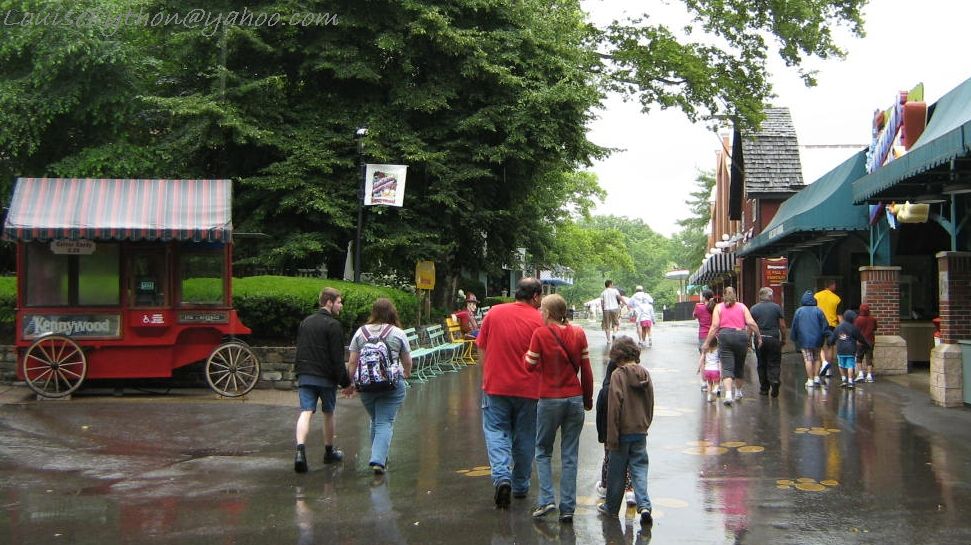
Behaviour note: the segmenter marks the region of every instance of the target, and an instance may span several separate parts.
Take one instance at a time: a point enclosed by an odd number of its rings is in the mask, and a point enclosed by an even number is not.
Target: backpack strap
[[[360,328],[361,333],[365,340],[365,342],[371,341],[373,338],[369,332],[366,325],[362,325]]]
[[[382,330],[379,335],[378,338],[384,341],[389,334],[394,326],[391,324],[387,324]]]

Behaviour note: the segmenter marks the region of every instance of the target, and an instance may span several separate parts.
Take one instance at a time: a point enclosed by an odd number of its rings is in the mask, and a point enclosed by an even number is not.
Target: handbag
[[[566,355],[567,355],[568,359],[576,372],[579,372],[580,366],[574,359],[573,355],[570,352],[552,325],[547,325],[553,336],[558,342]]]

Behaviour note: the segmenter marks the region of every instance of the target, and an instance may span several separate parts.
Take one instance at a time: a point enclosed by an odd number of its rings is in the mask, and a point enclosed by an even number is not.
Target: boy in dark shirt
[[[868,346],[868,342],[853,323],[857,316],[852,310],[848,310],[843,314],[841,323],[834,329],[833,334],[841,378],[841,387],[853,389],[854,385],[856,356],[858,345]]]

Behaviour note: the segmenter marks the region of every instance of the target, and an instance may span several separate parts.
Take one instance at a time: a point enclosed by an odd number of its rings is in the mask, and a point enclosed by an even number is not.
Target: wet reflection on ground
[[[785,356],[781,397],[759,396],[757,386],[746,384],[744,398],[731,407],[705,401],[698,375],[694,325],[690,322],[658,325],[653,348],[644,350],[642,364],[652,371],[657,395],[656,417],[648,441],[655,526],[642,529],[633,511],[609,520],[596,515],[596,491],[603,451],[596,439],[593,412],[588,413],[581,442],[577,511],[573,526],[529,517],[536,487],[508,511],[494,510],[479,416],[479,369],[474,365],[411,388],[396,425],[388,476],[376,479],[367,471],[368,433],[366,415],[357,399],[338,402],[338,442],[347,456],[342,465],[323,466],[318,424],[307,447],[312,471],[304,476],[292,473],[292,442],[296,400],[294,393],[257,392],[244,401],[215,400],[210,394],[189,391],[166,397],[137,394],[119,398],[91,392],[66,402],[18,402],[0,406],[0,543],[261,543],[414,543],[572,544],[697,543],[971,543],[971,465],[971,412],[932,408],[926,394],[885,378],[850,391],[835,385],[807,392],[797,356]],[[597,385],[604,374],[606,349],[602,333],[588,327]]]

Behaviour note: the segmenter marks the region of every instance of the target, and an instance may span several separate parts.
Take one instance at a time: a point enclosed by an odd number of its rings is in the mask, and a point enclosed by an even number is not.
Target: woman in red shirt
[[[543,298],[541,306],[545,326],[534,330],[525,360],[527,369],[540,374],[540,386],[537,414],[536,463],[540,489],[538,503],[532,513],[533,517],[541,517],[555,510],[551,460],[556,433],[560,429],[561,449],[561,469],[559,519],[565,523],[572,523],[576,504],[576,482],[580,433],[583,427],[584,410],[592,410],[593,380],[586,336],[582,329],[568,324],[566,302],[559,294],[552,294]]]

